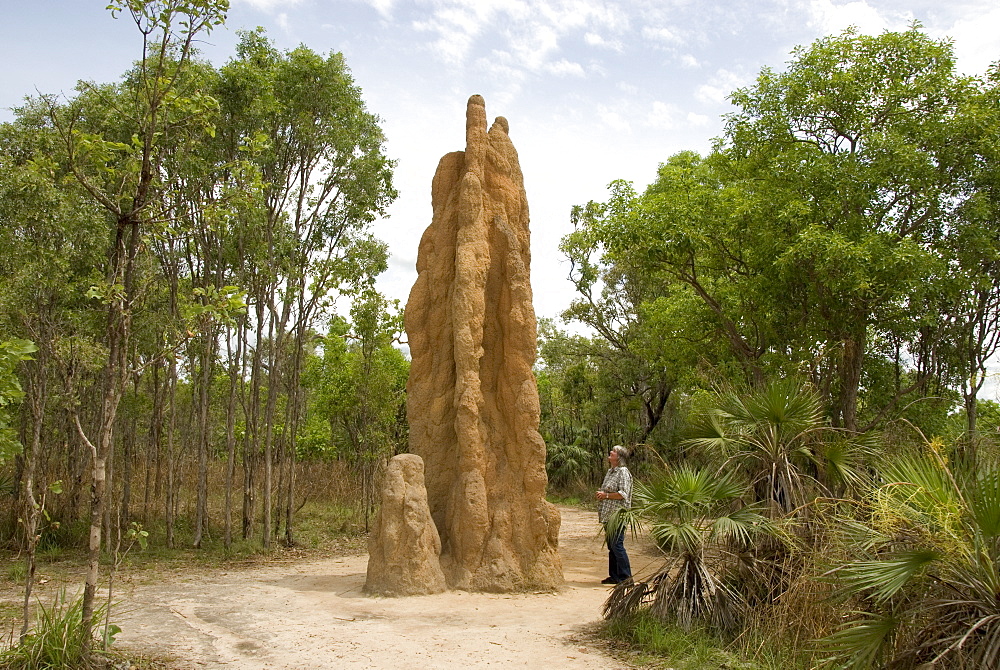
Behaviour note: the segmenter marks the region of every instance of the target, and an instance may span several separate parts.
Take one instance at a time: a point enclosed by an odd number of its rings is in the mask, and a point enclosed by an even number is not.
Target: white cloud
[[[277,15],[276,20],[277,25],[284,31],[288,33],[290,26],[287,12],[282,12]]]
[[[478,35],[484,22],[482,13],[487,11],[487,5],[481,5],[479,14],[476,9],[457,6],[438,8],[428,19],[413,22],[413,28],[419,32],[437,33],[438,38],[431,43],[432,50],[446,62],[456,64],[464,60],[474,40]]]
[[[936,36],[948,36],[954,39],[955,51],[959,71],[968,74],[983,74],[988,66],[1000,58],[1000,10],[1000,6],[983,7],[981,13],[977,10],[975,18],[958,19],[951,28],[937,32],[944,33]]]
[[[509,104],[521,91],[527,75],[525,70],[513,64],[513,58],[509,53],[505,52],[494,51],[490,56],[477,59],[474,66],[477,78],[481,78],[490,83],[491,93],[489,103],[493,106],[503,107]]]
[[[684,41],[673,31],[665,27],[661,27],[645,26],[642,31],[642,36],[647,39],[656,42],[670,44],[679,44]]]
[[[696,127],[707,127],[711,119],[707,116],[691,112],[689,112],[686,117],[689,126]]]
[[[623,116],[617,109],[613,109],[605,105],[599,105],[597,108],[597,115],[601,122],[613,131],[623,133],[631,133],[631,128],[627,119],[628,115]]]
[[[545,66],[545,70],[550,73],[559,76],[570,76],[583,77],[585,74],[583,67],[578,63],[569,61],[564,58],[556,62],[550,63]]]
[[[700,102],[707,104],[723,104],[728,96],[732,91],[723,87],[706,84],[703,84],[696,89],[695,98]]]
[[[584,35],[584,40],[587,45],[609,49],[620,53],[624,50],[621,42],[617,40],[608,40],[596,33],[592,32],[589,32]]]
[[[543,68],[550,56],[558,53],[559,34],[553,26],[534,24],[530,30],[524,31],[512,36],[509,43],[512,51],[523,66],[533,71],[537,71]]]
[[[502,42],[500,49],[513,55],[518,65],[530,71],[549,71],[562,72],[561,60],[570,60],[561,55],[564,38],[581,35],[585,44],[620,51],[622,43],[604,35],[611,35],[628,25],[623,11],[600,0],[427,0],[423,4],[427,11],[424,17],[411,25],[417,31],[434,35],[429,45],[439,57],[449,63],[458,64],[476,55],[477,43],[489,44],[495,49],[497,40]],[[386,3],[392,0],[364,0]]]
[[[749,78],[721,68],[707,82],[696,89],[695,98],[704,104],[715,105],[721,105],[726,103],[726,99],[732,91],[747,84]]]
[[[681,65],[686,68],[692,69],[701,67],[701,63],[691,54],[686,54],[681,57]]]
[[[392,12],[395,5],[395,0],[360,0],[363,4],[367,4],[376,10],[383,18],[387,19],[391,18]]]
[[[680,109],[675,105],[666,103],[659,101],[654,101],[648,114],[646,120],[648,125],[655,128],[668,129],[672,129],[676,127]]]
[[[235,0],[235,2],[248,5],[260,11],[271,13],[278,9],[287,9],[292,7],[301,3],[301,0]]]
[[[809,25],[823,34],[839,33],[848,27],[855,26],[862,34],[878,34],[890,28],[890,24],[882,14],[865,0],[856,0],[845,3],[838,3],[833,0],[811,0],[808,11],[810,16]]]

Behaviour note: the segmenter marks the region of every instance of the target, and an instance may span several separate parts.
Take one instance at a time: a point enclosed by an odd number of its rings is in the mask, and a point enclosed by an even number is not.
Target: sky
[[[531,213],[532,275],[536,314],[556,318],[574,297],[567,263],[558,250],[559,239],[571,231],[570,207],[606,197],[608,184],[617,178],[632,181],[639,190],[655,178],[657,166],[679,150],[708,151],[723,127],[723,115],[733,110],[726,99],[734,89],[751,84],[762,67],[783,70],[794,48],[851,26],[866,34],[905,29],[917,20],[932,37],[953,39],[960,73],[981,74],[1000,57],[1000,3],[995,0],[749,0],[638,0],[233,0],[227,24],[203,39],[201,54],[219,67],[233,55],[238,30],[262,27],[281,50],[303,44],[320,53],[342,51],[370,112],[379,115],[387,138],[386,153],[398,162],[394,180],[401,195],[373,231],[390,245],[390,268],[378,285],[390,297],[405,301],[414,279],[418,240],[431,219],[430,185],[439,158],[447,152],[464,149],[464,116],[467,97],[478,92],[485,97],[488,117],[506,116],[520,158]],[[128,18],[112,18],[105,0],[0,0],[0,122],[14,118],[10,108],[36,92],[72,95],[77,80],[116,81],[140,52],[140,36]]]

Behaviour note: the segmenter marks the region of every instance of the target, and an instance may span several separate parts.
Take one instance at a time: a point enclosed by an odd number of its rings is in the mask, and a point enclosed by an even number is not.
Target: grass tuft
[[[119,630],[117,626],[111,625],[109,631],[97,626],[94,631],[98,637],[91,641],[91,650],[88,655],[85,651],[85,637],[82,622],[82,595],[68,601],[65,590],[61,590],[56,596],[52,605],[48,607],[39,602],[35,625],[26,637],[0,654],[0,667],[4,670],[37,670],[61,668],[76,670],[87,670],[107,667],[116,656],[105,649]],[[94,622],[103,621],[103,608],[98,608],[94,615]]]
[[[756,658],[748,658],[721,639],[700,628],[685,631],[675,624],[662,621],[646,610],[642,610],[632,615],[613,619],[606,623],[603,632],[607,638],[621,640],[628,644],[630,652],[636,655],[645,667],[679,670],[788,670],[797,666],[777,650],[769,653],[762,650]]]

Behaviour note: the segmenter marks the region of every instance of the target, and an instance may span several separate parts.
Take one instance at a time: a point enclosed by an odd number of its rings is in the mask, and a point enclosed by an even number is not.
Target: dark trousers
[[[632,576],[629,559],[624,546],[624,529],[621,529],[616,535],[606,535],[609,551],[609,576],[616,582],[620,582]]]

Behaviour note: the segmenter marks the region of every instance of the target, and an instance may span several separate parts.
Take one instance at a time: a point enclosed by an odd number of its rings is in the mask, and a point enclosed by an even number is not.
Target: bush
[[[944,444],[932,440],[925,455],[900,457],[882,469],[882,486],[875,488],[864,503],[860,521],[841,524],[846,541],[853,547],[855,559],[831,571],[831,578],[855,614],[841,629],[821,642],[830,667],[860,669],[881,666],[905,669],[934,666],[968,668],[1000,668],[1000,510],[1000,466],[980,462],[978,469],[951,465],[942,454]]]

